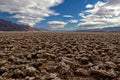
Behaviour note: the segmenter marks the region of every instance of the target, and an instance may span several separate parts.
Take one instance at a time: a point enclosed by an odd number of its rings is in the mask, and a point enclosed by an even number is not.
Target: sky
[[[44,29],[55,30],[79,30],[94,29],[99,28],[116,27],[120,27],[120,4],[120,0],[0,0],[0,19],[4,19],[7,20],[20,24],[30,25],[31,27],[46,28]]]

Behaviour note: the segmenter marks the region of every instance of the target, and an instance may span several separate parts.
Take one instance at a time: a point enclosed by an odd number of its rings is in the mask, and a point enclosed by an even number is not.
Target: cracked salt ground
[[[64,33],[42,32],[12,32],[8,34],[9,33],[0,32],[0,80],[120,80],[120,33],[116,33],[112,32],[108,33]]]

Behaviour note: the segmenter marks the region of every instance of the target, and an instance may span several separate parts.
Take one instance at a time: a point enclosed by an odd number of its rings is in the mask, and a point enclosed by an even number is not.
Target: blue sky
[[[0,0],[0,19],[2,19],[9,20],[13,22],[25,24],[29,25],[33,27],[40,27],[52,30],[66,30],[91,29],[99,28],[112,27],[118,27],[120,24],[118,23],[120,19],[120,5],[119,7],[120,1],[118,0],[11,0],[11,3],[10,0]]]

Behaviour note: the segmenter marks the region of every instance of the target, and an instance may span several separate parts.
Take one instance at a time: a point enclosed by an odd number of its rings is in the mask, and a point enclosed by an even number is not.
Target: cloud
[[[68,18],[73,18],[73,16],[69,15],[63,15],[63,17]]]
[[[120,7],[119,3],[120,5],[120,0],[113,0],[115,1],[111,0],[108,0],[108,2],[103,2],[99,1],[95,4],[93,8],[80,13],[80,14],[78,15],[82,17],[81,22],[76,26],[87,29],[99,28],[112,27],[116,27],[120,26],[119,21],[120,23]]]
[[[66,27],[64,26],[68,24],[62,21],[49,21],[48,23],[51,28],[56,29],[60,29]]]
[[[91,4],[89,4],[85,6],[87,7],[85,8],[91,8],[95,7]]]
[[[0,0],[0,11],[2,12],[6,12],[12,14],[13,14],[15,15],[11,17],[16,18],[20,20],[18,22],[20,23],[27,24],[32,26],[41,21],[44,20],[45,17],[49,17],[51,15],[59,15],[59,13],[57,13],[49,8],[55,6],[56,6],[62,3],[64,1],[62,0],[10,0],[12,1],[8,0]]]
[[[78,20],[73,20],[73,19],[68,22],[72,23],[78,23]]]

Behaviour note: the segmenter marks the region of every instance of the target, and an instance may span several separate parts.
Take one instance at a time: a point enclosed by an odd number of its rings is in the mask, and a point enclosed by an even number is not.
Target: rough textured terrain
[[[0,32],[0,80],[120,80],[120,33],[118,32],[113,32],[115,33],[110,32],[98,33],[69,33],[62,33],[42,32]]]

